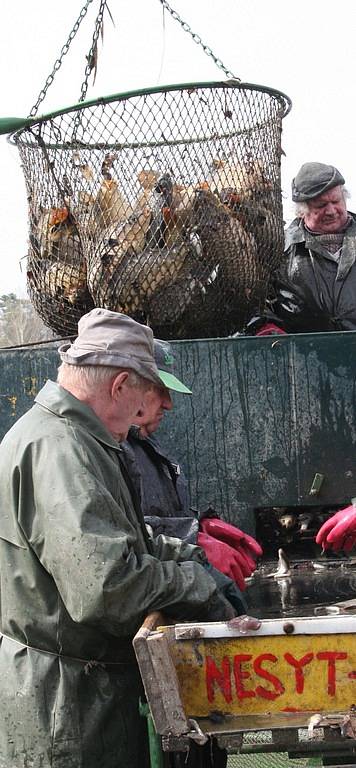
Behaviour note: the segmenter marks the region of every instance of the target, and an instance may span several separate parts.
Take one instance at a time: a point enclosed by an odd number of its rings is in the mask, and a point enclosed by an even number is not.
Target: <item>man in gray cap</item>
[[[284,258],[275,278],[273,295],[268,303],[269,307],[263,317],[253,321],[249,326],[260,334],[282,330],[288,333],[348,330],[356,330],[356,216],[347,210],[346,202],[348,194],[344,187],[345,179],[335,166],[315,162],[304,163],[292,183],[292,198],[296,205],[296,218],[286,230]]]
[[[162,381],[154,360],[152,331],[124,315],[97,308],[80,319],[77,340],[58,349],[62,360],[56,383],[48,381],[36,397],[35,405],[9,430],[0,447],[0,575],[1,579],[0,714],[0,768],[23,768],[29,764],[43,768],[149,768],[145,719],[139,716],[138,704],[142,689],[131,640],[150,611],[161,610],[174,620],[224,620],[236,615],[231,606],[218,591],[214,580],[204,568],[205,556],[199,547],[163,537],[153,541],[148,534],[122,459],[119,441],[124,439],[152,386],[159,386]]]

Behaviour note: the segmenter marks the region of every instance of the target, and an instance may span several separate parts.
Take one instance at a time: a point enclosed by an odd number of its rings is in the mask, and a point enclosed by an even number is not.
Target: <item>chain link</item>
[[[227,78],[241,82],[241,79],[236,76],[224,66],[222,60],[215,56],[211,48],[204,43],[199,35],[193,32],[191,28],[168,3],[167,0],[159,0],[164,8],[167,9],[173,18],[180,23],[182,29],[190,34],[194,42],[202,47],[204,52],[208,56],[213,59],[214,63],[221,69],[223,70]]]
[[[57,72],[60,68],[64,58],[68,51],[72,41],[77,33],[81,23],[87,13],[89,7],[93,0],[88,0],[82,10],[70,33],[66,42],[62,48],[59,56],[55,62],[51,73],[47,78],[44,86],[41,90],[35,103],[31,109],[28,117],[34,117],[37,115],[39,106],[45,98],[48,90],[52,83]],[[160,0],[162,5],[181,26],[184,31],[190,34],[194,42],[203,48],[204,53],[211,58],[218,67],[223,70],[227,78],[241,82],[240,78],[236,77],[233,73],[226,68],[221,59],[216,56],[210,47],[203,43],[202,39],[198,34],[193,32],[191,28],[168,3],[167,0]],[[107,0],[101,0],[100,5],[99,12],[96,20],[92,43],[87,59],[79,102],[84,101],[87,92],[89,77],[95,65],[95,60],[97,56],[97,41],[102,27],[104,11],[107,4]]]
[[[96,70],[97,60],[97,43],[100,32],[102,28],[104,12],[107,4],[107,0],[101,0],[98,14],[96,19],[94,32],[91,47],[87,56],[87,63],[85,69],[83,82],[81,88],[81,93],[79,98],[79,102],[83,102],[85,99],[88,87],[88,79],[93,69]]]
[[[29,117],[33,117],[37,115],[39,105],[41,104],[45,97],[49,88],[53,81],[56,73],[62,65],[63,58],[68,52],[70,45],[78,30],[80,25],[86,14],[90,5],[94,0],[88,0],[82,9],[78,18],[72,29],[64,46],[63,46],[50,74],[47,78],[46,82],[43,88],[40,92],[36,102],[33,106],[28,116]]]

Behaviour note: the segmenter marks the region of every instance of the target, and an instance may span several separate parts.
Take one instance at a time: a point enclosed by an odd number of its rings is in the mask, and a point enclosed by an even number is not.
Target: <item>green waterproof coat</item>
[[[36,398],[36,405],[9,430],[0,447],[0,574],[1,578],[0,711],[0,768],[143,768],[147,765],[145,723],[138,713],[138,699],[142,692],[140,680],[132,649],[132,638],[149,612],[160,608],[175,619],[207,619],[210,606],[218,601],[215,583],[199,562],[204,558],[199,548],[168,538],[149,539],[141,515],[130,494],[120,457],[121,449],[91,409],[53,382],[48,382]]]

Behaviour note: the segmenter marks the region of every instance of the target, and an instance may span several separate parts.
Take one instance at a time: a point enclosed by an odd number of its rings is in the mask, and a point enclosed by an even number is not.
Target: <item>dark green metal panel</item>
[[[356,493],[356,332],[334,333],[316,335],[306,334],[295,336],[291,350],[293,357],[293,379],[291,383],[295,391],[296,411],[295,415],[299,478],[298,497],[301,502],[310,502],[309,492],[315,472],[324,476],[320,492],[315,499],[322,503],[327,503],[342,500],[349,501]]]
[[[259,506],[342,504],[356,494],[356,332],[274,337],[183,341],[174,343],[179,375],[193,390],[193,396],[174,395],[174,412],[167,414],[160,430],[161,441],[181,463],[189,475],[192,505],[202,509],[210,504],[227,518],[253,530],[252,508]],[[30,350],[3,351],[0,356],[0,436],[31,406],[35,394],[47,378],[55,378],[58,356],[55,348],[38,348]],[[310,493],[314,483],[315,496]]]
[[[210,504],[231,520],[243,524],[252,529],[252,508],[259,506],[342,504],[356,495],[356,334],[352,332],[259,338],[241,338],[176,343],[181,375],[194,392],[193,398],[175,396],[175,412],[168,415],[162,427],[162,439],[169,447],[176,446],[175,452],[190,475],[192,503],[201,509]]]
[[[210,341],[176,342],[176,351],[182,378],[193,390],[193,397],[175,395],[175,411],[167,415],[162,427],[163,441],[169,446],[176,446],[176,454],[190,476],[192,505],[201,509],[210,505],[230,519],[246,523],[251,506],[282,504],[288,499],[295,504],[297,499],[295,438],[291,432],[291,415],[289,360],[289,345],[271,348],[271,342],[264,339],[239,338]]]
[[[47,379],[56,377],[56,368],[58,364],[58,356],[57,349],[53,347],[45,348],[40,347],[13,351],[0,350],[0,439],[16,420],[31,407],[35,396]]]

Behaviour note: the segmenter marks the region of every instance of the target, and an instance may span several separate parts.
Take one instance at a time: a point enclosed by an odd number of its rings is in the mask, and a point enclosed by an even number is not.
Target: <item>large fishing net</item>
[[[46,324],[61,334],[75,334],[79,317],[95,305],[126,313],[150,326],[160,338],[184,338],[228,335],[241,329],[248,316],[264,300],[269,278],[281,258],[283,237],[280,175],[281,141],[281,121],[290,106],[286,97],[277,91],[232,81],[219,83],[182,85],[118,95],[78,105],[32,123],[12,136],[20,152],[28,192],[30,239],[27,269],[28,290],[35,307]]]

